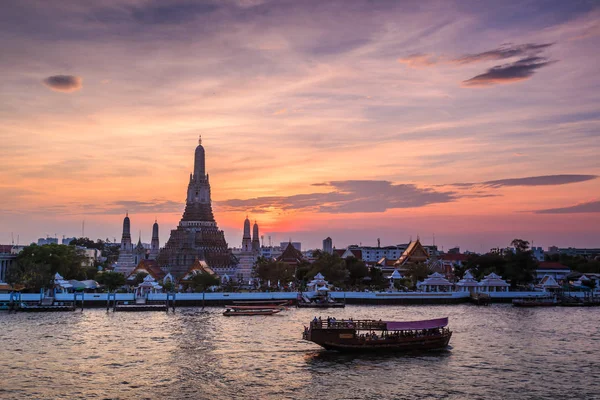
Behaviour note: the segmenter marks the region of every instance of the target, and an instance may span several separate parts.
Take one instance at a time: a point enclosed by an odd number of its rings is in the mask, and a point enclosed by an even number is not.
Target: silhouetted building
[[[175,278],[179,278],[186,274],[196,260],[202,261],[218,275],[226,274],[233,277],[236,271],[237,261],[229,249],[222,230],[219,230],[212,211],[209,177],[205,169],[205,151],[200,139],[195,151],[194,172],[190,174],[190,178],[187,193],[186,206],[181,220],[177,228],[171,231],[169,239],[157,258],[158,264],[172,273]]]
[[[327,237],[327,238],[323,240],[323,251],[324,253],[333,254],[333,248],[332,239],[329,237]]]

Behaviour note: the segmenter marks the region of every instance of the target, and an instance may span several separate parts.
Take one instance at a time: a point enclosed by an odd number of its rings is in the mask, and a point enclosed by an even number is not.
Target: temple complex
[[[209,177],[205,169],[205,151],[200,139],[195,151],[194,170],[191,174],[188,186],[185,210],[179,224],[176,229],[172,230],[169,239],[157,258],[158,265],[172,273],[177,278],[184,276],[197,259],[206,263],[213,271],[219,275],[227,274],[231,276],[235,276],[237,261],[229,249],[222,230],[219,230],[212,211]]]

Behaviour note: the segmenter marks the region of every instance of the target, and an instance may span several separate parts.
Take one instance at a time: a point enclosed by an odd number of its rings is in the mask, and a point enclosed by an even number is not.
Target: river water
[[[0,399],[110,398],[133,399],[421,399],[429,398],[578,399],[600,398],[600,308],[574,308],[520,309],[505,305],[478,307],[470,305],[445,306],[348,306],[344,309],[320,311],[322,317],[395,320],[427,319],[448,316],[454,333],[448,351],[407,355],[349,355],[323,351],[315,344],[300,340],[303,329],[315,315],[315,309],[291,309],[274,316],[242,317],[223,317],[221,308],[181,308],[174,313],[114,313],[99,309],[88,309],[71,313],[0,313]]]

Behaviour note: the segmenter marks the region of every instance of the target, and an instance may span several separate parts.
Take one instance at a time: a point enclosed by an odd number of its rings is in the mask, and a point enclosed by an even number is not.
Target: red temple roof
[[[546,270],[544,269],[553,270],[570,270],[570,268],[558,262],[554,262],[544,261],[543,262],[539,262],[539,264],[537,268],[539,271],[539,269]]]

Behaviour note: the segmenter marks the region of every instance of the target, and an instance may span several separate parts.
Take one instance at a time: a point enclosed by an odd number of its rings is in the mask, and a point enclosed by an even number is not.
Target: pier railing
[[[368,330],[385,330],[387,326],[386,322],[373,320],[335,320],[331,319],[327,320],[318,319],[311,322],[311,329],[345,329]]]

